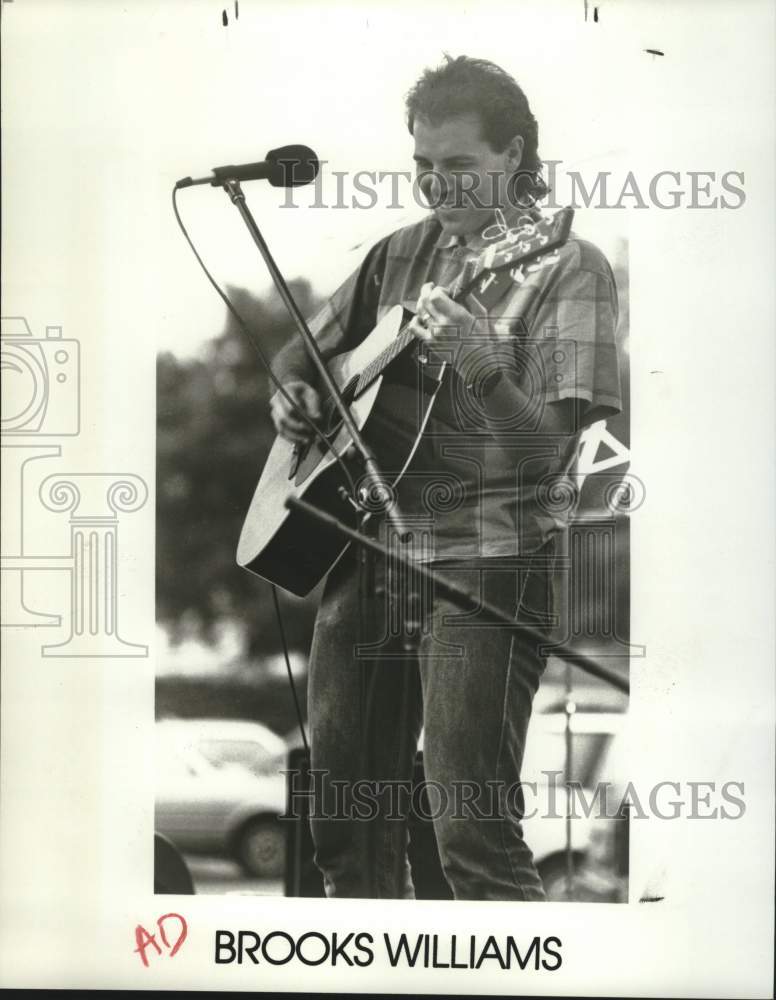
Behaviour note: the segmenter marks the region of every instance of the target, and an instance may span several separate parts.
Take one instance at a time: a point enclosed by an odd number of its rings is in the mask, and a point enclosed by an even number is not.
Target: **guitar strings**
[[[316,436],[326,452],[330,452],[338,462],[348,482],[352,496],[356,495],[356,487],[350,471],[340,452],[335,449],[325,435],[284,388],[273,371],[269,360],[264,350],[254,337],[248,325],[211,274],[195,246],[180,215],[177,203],[177,187],[172,188],[172,205],[175,218],[182,233],[207,279],[220,297],[257,354],[272,383],[281,395],[291,406],[298,416],[304,420]]]

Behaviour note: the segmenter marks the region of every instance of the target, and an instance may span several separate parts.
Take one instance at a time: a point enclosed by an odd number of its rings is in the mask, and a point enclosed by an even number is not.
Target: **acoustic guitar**
[[[237,550],[237,564],[297,596],[306,596],[333,566],[348,545],[335,531],[328,531],[307,517],[286,507],[287,497],[299,497],[355,527],[371,514],[364,511],[366,496],[351,497],[349,486],[363,478],[358,458],[352,454],[351,438],[331,400],[323,400],[319,426],[327,445],[315,437],[301,449],[278,435],[270,451],[243,526]],[[574,212],[566,207],[552,216],[512,231],[505,228],[481,254],[466,263],[449,293],[454,300],[478,305],[482,312],[502,297],[507,283],[524,281],[526,265],[551,264],[556,258],[554,252],[568,240]],[[413,315],[399,305],[393,307],[355,349],[329,360],[328,366],[349,407],[357,426],[370,443],[370,416],[376,413],[387,369],[419,342],[408,327]],[[422,399],[411,417],[413,426],[400,461],[391,465],[400,470],[387,477],[392,487],[397,485],[413,458],[445,374],[446,364],[423,367],[428,355],[417,351]]]

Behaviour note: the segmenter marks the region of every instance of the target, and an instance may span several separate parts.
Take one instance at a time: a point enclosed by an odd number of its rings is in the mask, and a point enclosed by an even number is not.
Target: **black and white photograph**
[[[773,634],[774,10],[766,3],[553,0],[490,5],[150,0],[3,0],[2,563],[0,982],[6,987],[426,994],[766,997],[773,991],[774,689]]]

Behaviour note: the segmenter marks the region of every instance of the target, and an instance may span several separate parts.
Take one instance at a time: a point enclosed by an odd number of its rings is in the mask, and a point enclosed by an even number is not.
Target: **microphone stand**
[[[228,179],[222,185],[240,214],[268,269],[275,285],[301,336],[306,349],[320,376],[324,387],[330,395],[359,454],[370,485],[375,491],[374,495],[384,499],[387,516],[402,541],[406,535],[406,529],[396,501],[391,502],[392,490],[385,480],[368,445],[355,422],[339,388],[330,373],[318,345],[298,307],[248,207],[239,181]]]
[[[402,547],[407,543],[409,536],[397,500],[381,472],[373,454],[356,424],[339,388],[330,373],[317,343],[291,294],[289,289],[248,206],[239,180],[226,178],[221,185],[240,214],[267,267],[277,289],[302,338],[303,344],[335,406],[361,459],[367,479],[367,494],[379,499]],[[374,705],[375,667],[371,666],[370,676],[362,686],[361,717],[362,765],[365,771],[370,772],[369,746],[366,735],[369,730],[369,714]],[[366,897],[370,897],[375,875],[374,827],[368,822],[365,843],[366,861],[363,874],[367,887]],[[372,575],[365,572],[363,562],[360,568],[362,579],[359,589],[363,593],[363,579]],[[410,591],[410,604],[414,607],[416,595]],[[352,497],[353,502],[360,508],[359,497]],[[370,550],[362,549],[368,559]],[[388,558],[394,558],[395,554],[391,553]]]

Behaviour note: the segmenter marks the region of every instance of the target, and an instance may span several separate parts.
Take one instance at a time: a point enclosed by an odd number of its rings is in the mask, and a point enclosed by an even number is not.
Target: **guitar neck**
[[[393,342],[371,361],[371,363],[360,373],[355,392],[356,396],[366,389],[373,381],[379,377],[390,363],[416,339],[414,335],[409,328],[409,322],[398,333]]]
[[[356,395],[367,388],[374,380],[380,376],[388,365],[416,340],[408,322],[399,332],[393,342],[379,354],[363,371],[359,377],[356,388]],[[466,266],[450,291],[453,301],[459,301],[464,298],[475,278],[473,274],[471,280],[464,280],[466,272]],[[466,264],[475,264],[474,260]]]
[[[573,209],[566,208],[559,210],[553,218],[531,226],[509,232],[504,240],[492,245],[477,257],[467,261],[458,277],[448,291],[454,301],[461,302],[486,274],[507,269],[517,270],[529,263],[552,252],[565,243],[569,235],[573,214]],[[360,374],[356,387],[356,395],[365,390],[399,354],[416,340],[408,322],[399,332],[394,341],[379,354]]]

